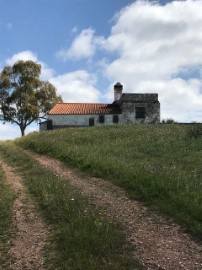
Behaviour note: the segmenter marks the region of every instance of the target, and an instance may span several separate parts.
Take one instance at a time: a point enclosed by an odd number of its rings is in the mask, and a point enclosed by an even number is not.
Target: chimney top
[[[117,82],[114,86],[114,88],[119,88],[123,89],[123,85],[119,82]]]
[[[123,88],[123,85],[119,82],[117,82],[114,86],[114,102],[118,101],[121,97]]]

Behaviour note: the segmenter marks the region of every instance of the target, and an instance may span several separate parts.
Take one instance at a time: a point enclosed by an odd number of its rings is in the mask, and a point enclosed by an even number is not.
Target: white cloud
[[[31,124],[26,128],[25,133],[26,135],[33,132],[39,132],[39,125],[37,123],[33,123]]]
[[[0,121],[0,140],[11,140],[16,138],[21,137],[21,134],[19,126],[6,122],[4,125],[2,121]],[[30,127],[29,125],[25,131],[26,135],[27,134],[34,131],[39,131],[39,128],[37,124],[31,124]]]
[[[79,70],[54,77],[54,71],[51,69],[44,63],[38,60],[37,55],[30,51],[24,51],[19,53],[15,54],[10,58],[6,60],[6,65],[13,65],[16,61],[21,60],[31,60],[40,63],[42,67],[42,76],[41,74],[42,79],[47,79],[55,86],[57,90],[57,94],[61,95],[64,101],[73,102],[93,102],[98,101],[100,95],[99,91],[95,88],[96,80],[96,76],[84,70]]]
[[[202,121],[202,86],[200,78],[192,74],[193,69],[200,74],[202,67],[202,0],[189,0],[187,1],[173,1],[163,5],[156,2],[142,1],[138,1],[125,8],[117,15],[109,37],[101,44],[109,52],[116,53],[118,56],[105,67],[105,73],[110,81],[121,81],[124,85],[126,92],[158,92],[161,103],[162,118],[170,116],[181,121],[191,121],[195,117],[201,119],[195,119]],[[182,71],[184,75],[181,79]],[[112,97],[112,92],[109,96]]]
[[[96,79],[95,75],[91,74],[84,70],[79,70],[61,75],[60,75],[49,80],[57,89],[57,93],[61,95],[63,99],[64,102],[96,102],[98,101],[100,96],[100,92],[97,90],[95,85],[96,83]]]
[[[77,26],[76,26],[72,28],[71,31],[72,33],[76,33],[78,30]]]
[[[23,51],[15,54],[11,57],[6,60],[6,65],[12,65],[18,61],[21,60],[25,61],[30,60],[39,63],[41,66],[41,79],[44,80],[49,80],[54,74],[54,70],[50,68],[43,62],[38,60],[36,54],[31,51],[27,50],[28,51]]]
[[[27,50],[28,51],[23,51],[15,54],[11,57],[6,60],[6,65],[12,65],[18,61],[20,60],[25,61],[29,60],[37,62],[38,60],[36,55],[32,52]]]
[[[9,123],[3,124],[1,121],[0,123],[0,140],[8,140],[13,139],[17,137],[20,137],[20,129],[14,125],[12,125]]]
[[[71,48],[65,49],[67,50],[63,49],[57,52],[56,55],[64,60],[71,59],[78,60],[91,57],[95,54],[96,48],[98,44],[102,44],[103,40],[103,38],[101,37],[95,36],[95,32],[93,29],[89,28],[87,29],[85,29],[78,35],[76,37],[73,41],[70,47]]]
[[[158,92],[161,105],[162,119],[168,118],[172,118],[178,121],[184,122],[197,121],[202,121],[202,109],[201,111],[202,103],[202,96],[200,93],[202,86],[202,82],[198,79],[190,79],[184,80],[180,78],[173,79],[152,81],[146,80],[148,81],[141,82],[136,86],[140,93],[147,92]],[[147,88],[151,91],[146,91]]]
[[[107,71],[113,77],[113,70],[118,73],[117,66],[123,66],[124,63],[130,63],[126,67],[126,73],[143,74],[147,77],[163,78],[168,77],[177,72],[185,68],[186,69],[195,65],[202,65],[202,13],[200,12],[202,8],[202,1],[174,1],[162,6],[156,3],[146,2],[136,2],[121,11],[116,23],[112,28],[110,37],[106,40],[105,47],[107,50],[119,52],[120,57],[110,65]]]

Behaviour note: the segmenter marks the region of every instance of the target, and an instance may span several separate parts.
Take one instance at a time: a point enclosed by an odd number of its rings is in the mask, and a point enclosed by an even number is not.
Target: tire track
[[[21,177],[14,173],[12,167],[8,166],[8,165],[1,161],[1,166],[5,173],[6,180],[7,182],[17,195],[13,205],[13,220],[16,231],[16,236],[13,240],[9,253],[12,259],[11,261],[10,268],[13,270],[45,270],[44,266],[43,249],[48,235],[48,231],[43,221],[38,214],[35,209],[34,205],[31,200],[27,195]]]

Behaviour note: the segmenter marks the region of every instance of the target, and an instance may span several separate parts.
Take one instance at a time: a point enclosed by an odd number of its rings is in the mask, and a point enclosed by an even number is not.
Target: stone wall
[[[122,123],[130,124],[141,123],[146,123],[150,124],[151,123],[155,124],[160,122],[160,103],[145,103],[123,102],[121,106],[122,110]],[[136,118],[136,107],[144,107],[145,109],[145,118]]]

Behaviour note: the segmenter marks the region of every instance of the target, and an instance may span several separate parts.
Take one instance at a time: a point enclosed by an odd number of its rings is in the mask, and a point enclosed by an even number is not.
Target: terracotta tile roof
[[[82,115],[101,114],[116,114],[120,113],[120,110],[118,106],[113,104],[108,104],[88,103],[58,103],[49,111],[49,115]]]

